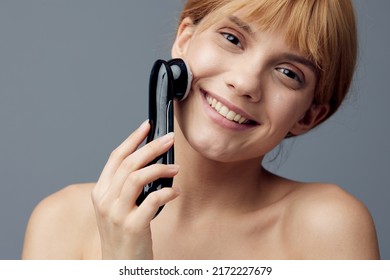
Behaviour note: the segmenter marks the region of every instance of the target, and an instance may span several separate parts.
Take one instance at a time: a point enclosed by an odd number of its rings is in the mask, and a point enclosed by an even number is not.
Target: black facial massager
[[[192,76],[190,69],[183,59],[173,59],[168,61],[161,60],[157,60],[154,64],[151,72],[149,84],[149,121],[151,128],[147,137],[146,144],[170,132],[173,132],[174,106],[174,99],[181,100],[185,99],[189,92],[191,86]],[[161,178],[146,185],[137,199],[136,204],[139,206],[149,194],[164,187],[171,187],[173,182],[173,178]],[[149,165],[157,163],[166,164],[174,164],[174,150],[173,145],[167,152],[153,160]],[[163,209],[162,205],[157,212],[156,215]]]

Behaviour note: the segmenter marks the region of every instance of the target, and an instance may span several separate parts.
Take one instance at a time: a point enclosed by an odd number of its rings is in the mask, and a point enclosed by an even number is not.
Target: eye
[[[239,47],[242,47],[240,40],[235,36],[233,34],[225,32],[220,33],[223,35],[226,40],[235,45]]]
[[[279,67],[275,69],[289,78],[292,79],[293,79],[299,82],[300,83],[302,83],[302,79],[293,71],[287,68],[283,68]]]

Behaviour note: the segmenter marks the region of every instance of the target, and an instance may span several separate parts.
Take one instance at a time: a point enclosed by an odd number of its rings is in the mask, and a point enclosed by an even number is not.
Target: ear
[[[320,123],[328,114],[329,110],[329,105],[327,104],[323,105],[325,104],[318,105],[312,104],[301,119],[293,126],[289,133],[290,134],[297,136],[305,133]]]
[[[195,26],[192,20],[188,17],[186,17],[180,24],[177,33],[176,38],[174,42],[171,50],[171,54],[173,58],[179,57],[182,58],[185,54],[187,50],[190,40],[195,30]]]

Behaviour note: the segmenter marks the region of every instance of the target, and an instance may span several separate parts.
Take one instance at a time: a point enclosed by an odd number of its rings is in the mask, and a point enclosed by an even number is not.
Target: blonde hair
[[[317,104],[329,104],[330,110],[326,118],[331,116],[339,107],[347,94],[352,80],[356,62],[357,50],[357,37],[354,11],[351,0],[217,0],[188,0],[181,14],[180,21],[187,17],[191,18],[195,24],[201,23],[206,27],[240,10],[247,14],[246,19],[263,29],[272,31],[282,29],[286,32],[286,40],[289,45],[306,55],[317,67],[318,79],[313,102]]]

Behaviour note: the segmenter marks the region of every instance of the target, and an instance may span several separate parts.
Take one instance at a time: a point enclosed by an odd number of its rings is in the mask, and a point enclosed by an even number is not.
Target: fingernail
[[[140,128],[144,128],[149,122],[149,119],[145,120],[140,126]]]
[[[164,145],[171,143],[172,140],[174,135],[173,132],[171,132],[163,136],[158,139],[161,144]]]
[[[172,190],[174,190],[176,194],[180,194],[181,192],[181,190],[177,187],[172,187]]]
[[[170,164],[168,165],[171,170],[177,172],[178,172],[179,168],[179,165],[175,164]]]

